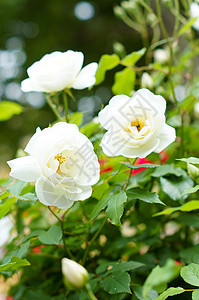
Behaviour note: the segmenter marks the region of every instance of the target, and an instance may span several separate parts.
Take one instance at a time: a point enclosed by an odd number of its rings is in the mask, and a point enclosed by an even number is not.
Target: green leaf
[[[25,194],[19,197],[20,200],[27,201],[31,201],[36,202],[38,200],[37,196],[33,193],[29,193]]]
[[[133,261],[120,261],[118,264],[118,262],[113,264],[113,267],[107,272],[111,273],[116,272],[114,273],[119,272],[124,272],[133,270],[141,267],[145,265],[144,264],[139,262]],[[107,266],[111,266],[112,265],[111,263]]]
[[[50,245],[59,244],[62,237],[62,232],[60,227],[55,225],[53,225],[50,229],[39,234],[38,239],[44,244]]]
[[[132,163],[132,165],[128,163],[125,163],[123,164],[132,169],[149,168],[155,168],[161,166],[157,164],[149,164],[151,163],[146,164],[134,165]]]
[[[122,272],[124,273],[114,273],[107,277],[101,281],[101,285],[105,291],[106,291],[111,294],[124,293],[130,293],[131,295],[130,284],[131,278],[127,272]]]
[[[190,201],[181,206],[172,208],[169,208],[161,212],[154,214],[154,216],[167,215],[172,213],[176,211],[185,211],[187,212],[199,209],[199,200],[193,200],[191,201]]]
[[[185,33],[186,32],[190,29],[197,19],[197,17],[196,17],[192,19],[191,19],[184,24],[181,28],[178,33],[178,37]]]
[[[13,182],[15,183],[11,185],[7,188],[8,192],[12,194],[13,196],[18,197],[19,197],[23,189],[27,184],[28,183],[20,180],[16,180],[16,182]]]
[[[196,187],[189,188],[185,190],[184,191],[181,196],[186,195],[184,194],[189,194],[197,192],[199,189],[199,185],[194,186]]]
[[[178,277],[180,269],[180,266],[176,265],[174,260],[170,259],[168,259],[166,263],[163,267],[157,266],[153,269],[147,278],[144,284],[143,289],[143,297],[146,297],[151,289],[162,284],[166,284],[173,280],[174,278]]]
[[[199,286],[199,265],[194,263],[193,263],[189,264],[189,265],[182,268],[180,273],[182,278],[188,283],[194,286]]]
[[[199,264],[199,245],[195,245],[195,246],[185,249],[182,249],[180,252],[180,256],[183,261],[188,264],[190,263],[194,263]]]
[[[190,158],[186,158],[176,159],[187,163],[195,164],[193,165],[198,164],[199,164],[199,158],[193,157],[188,157]]]
[[[12,116],[16,114],[20,114],[23,110],[23,107],[20,105],[16,103],[8,101],[1,101],[0,104],[0,121],[4,121],[8,120],[13,117]]]
[[[4,191],[4,192],[0,194],[0,200],[2,200],[8,197],[10,194],[8,191]]]
[[[106,197],[99,201],[91,213],[90,217],[90,221],[91,220],[97,217],[99,214],[107,205],[112,196],[113,195]]]
[[[10,197],[12,198],[8,198],[5,203],[1,204],[0,207],[0,219],[6,215],[10,210],[13,205],[14,205],[17,200],[15,197]]]
[[[182,196],[183,191],[187,188],[189,188],[193,186],[193,182],[187,174],[186,176],[182,176],[177,178],[167,179],[163,177],[160,177],[160,180],[161,186],[163,190],[172,200],[185,199],[188,197],[185,195]]]
[[[176,288],[172,287],[168,289],[161,294],[160,294],[158,298],[155,299],[158,300],[163,300],[167,299],[170,296],[172,296],[180,294],[186,291],[183,288],[179,287]]]
[[[106,71],[110,70],[114,68],[119,64],[120,60],[119,56],[115,54],[110,55],[106,54],[105,53],[100,59],[97,71],[95,76],[96,78],[95,86],[96,85],[100,84],[104,80]]]
[[[135,71],[129,68],[125,68],[125,69],[115,74],[115,78],[114,83],[112,87],[112,90],[115,95],[120,94],[124,94],[130,96],[131,92],[134,88],[135,80]]]
[[[0,271],[11,271],[16,270],[24,266],[27,266],[31,264],[25,259],[22,259],[18,257],[13,256],[11,260],[7,263],[3,265],[0,265]]]
[[[134,66],[137,61],[145,54],[146,50],[146,48],[143,48],[138,51],[134,51],[130,54],[126,56],[126,57],[122,59],[122,64],[128,67],[130,67]]]
[[[124,204],[127,200],[127,197],[125,192],[123,191],[118,194],[112,195],[108,203],[108,206],[106,210],[106,213],[110,219],[113,224],[117,226],[121,226],[121,224],[120,219],[123,213],[124,208]]]
[[[192,296],[192,300],[198,300],[199,298],[199,290],[195,290],[194,292],[193,290]]]
[[[138,199],[148,203],[158,203],[164,205],[165,205],[159,198],[157,194],[154,192],[150,192],[140,188],[136,187],[137,188],[134,188],[127,190],[127,195],[129,199],[129,200]]]
[[[176,168],[175,169],[174,164],[170,164],[165,165],[162,165],[156,168],[154,172],[152,174],[153,177],[161,177],[163,176],[172,174],[178,177],[181,176],[186,175],[186,172],[182,169],[178,167]]]
[[[83,120],[83,113],[81,112],[76,112],[71,114],[67,117],[69,118],[69,123],[76,124],[78,126],[80,126],[82,124]]]

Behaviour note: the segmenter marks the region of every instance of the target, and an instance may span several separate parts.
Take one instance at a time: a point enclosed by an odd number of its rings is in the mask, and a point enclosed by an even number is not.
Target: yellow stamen
[[[62,153],[58,153],[54,158],[55,159],[57,159],[59,163],[59,165],[56,172],[59,173],[61,173],[60,166],[61,168],[61,164],[62,164],[66,161],[67,157],[68,156],[65,157]]]
[[[138,120],[134,121],[131,121],[131,127],[135,126],[135,128],[136,126],[139,133],[140,131],[145,125],[145,123],[144,122],[136,121]]]

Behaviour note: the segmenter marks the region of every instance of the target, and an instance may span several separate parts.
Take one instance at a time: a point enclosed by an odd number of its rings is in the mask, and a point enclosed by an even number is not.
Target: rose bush
[[[95,82],[95,75],[97,68],[97,63],[91,63],[82,69],[83,62],[84,56],[82,52],[77,52],[70,50],[65,52],[61,52],[57,51],[46,55],[42,57],[40,61],[34,63],[27,71],[29,78],[22,81],[21,86],[22,91],[27,92],[34,91],[50,93],[72,88],[80,90],[92,86]]]
[[[148,90],[146,89],[142,89],[137,91],[132,98],[122,95],[114,96],[109,103],[99,114],[99,119],[102,126],[107,130],[101,142],[101,146],[105,155],[112,156],[122,155],[131,158],[137,158],[135,157],[144,158],[152,152],[159,153],[175,140],[176,136],[175,133],[175,129],[165,123],[165,118],[166,100],[161,96],[157,96]]]
[[[64,122],[59,122],[52,126],[41,131],[39,127],[25,148],[25,151],[30,155],[9,161],[7,162],[11,168],[10,176],[25,181],[36,181],[36,193],[40,201],[45,205],[56,206],[60,208],[67,208],[71,207],[74,201],[83,200],[88,198],[91,196],[92,190],[91,186],[95,184],[99,179],[100,166],[97,157],[94,152],[92,144],[85,135],[80,133],[77,126],[73,124],[68,124]]]

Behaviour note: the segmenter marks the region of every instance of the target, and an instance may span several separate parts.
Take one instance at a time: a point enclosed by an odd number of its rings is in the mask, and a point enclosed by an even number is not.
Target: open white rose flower
[[[98,65],[97,63],[91,63],[86,66],[82,69],[83,62],[84,56],[82,52],[69,50],[65,52],[54,51],[53,53],[44,55],[41,60],[36,62],[31,66],[27,70],[29,78],[22,81],[21,86],[22,91],[27,92],[33,91],[50,93],[72,88],[80,90],[92,86],[95,82],[95,75]]]
[[[107,131],[103,137],[100,145],[106,155],[111,156],[123,155],[123,156],[131,158],[137,158],[135,157],[144,158],[152,152],[159,153],[176,139],[175,129],[165,123],[165,118],[166,100],[161,96],[157,96],[148,90],[146,89],[139,89],[131,98],[125,95],[119,95],[115,96],[110,100],[108,105],[99,113],[99,119],[101,124]]]
[[[59,122],[52,126],[41,131],[38,127],[36,132],[30,140],[25,149],[29,156],[27,156],[8,161],[11,171],[10,175],[15,178],[25,181],[30,182],[36,181],[36,193],[40,201],[45,205],[50,206],[54,206],[65,209],[71,207],[74,201],[83,200],[88,198],[92,195],[92,190],[91,186],[95,184],[99,179],[100,167],[97,156],[94,152],[92,144],[86,136],[79,132],[78,127],[73,124],[68,124],[64,122]]]
[[[65,258],[63,258],[61,264],[62,262],[62,271],[64,279],[64,282],[67,287],[73,289],[81,288],[85,285],[89,278],[89,275],[86,269],[82,266],[76,262],[72,260]]]

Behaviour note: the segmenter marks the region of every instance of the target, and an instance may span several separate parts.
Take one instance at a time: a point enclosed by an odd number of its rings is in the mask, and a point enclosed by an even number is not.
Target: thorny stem
[[[87,246],[85,251],[84,256],[82,260],[82,265],[84,265],[86,261],[88,254],[89,249],[93,243],[100,233],[106,223],[106,222],[108,218],[109,217],[106,217],[99,228],[94,235],[90,241],[88,241]]]
[[[46,100],[48,104],[59,121],[63,120],[62,119],[57,109],[56,110],[56,106],[53,102],[51,98],[48,94],[45,95],[46,99]]]
[[[55,216],[60,223],[62,232],[64,247],[64,248],[68,255],[71,259],[74,259],[72,254],[70,250],[68,248],[66,244],[65,238],[64,227],[64,223],[53,211],[50,207],[49,205],[48,207],[49,211]]]

